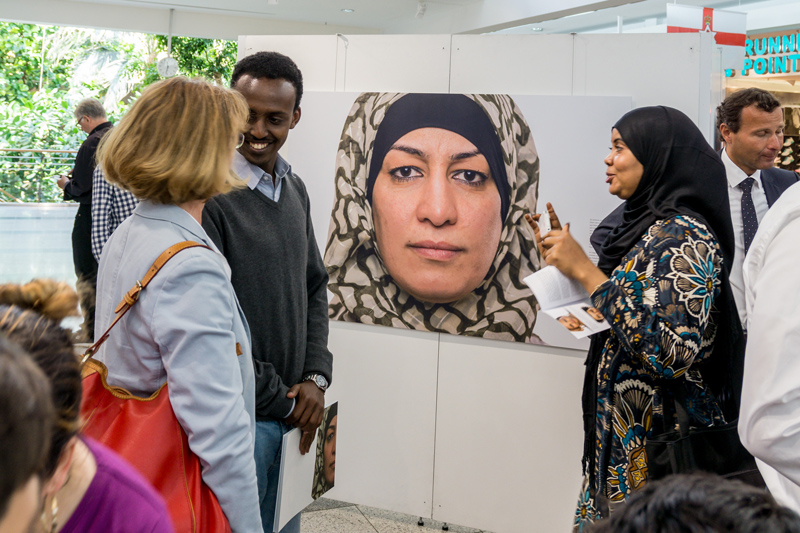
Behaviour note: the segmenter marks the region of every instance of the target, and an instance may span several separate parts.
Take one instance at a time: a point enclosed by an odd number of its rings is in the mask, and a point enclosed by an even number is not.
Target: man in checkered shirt
[[[99,264],[103,248],[108,239],[115,229],[131,214],[138,203],[137,199],[129,192],[109,183],[105,178],[101,167],[97,166],[93,174],[91,213],[92,217],[91,238],[92,253]]]

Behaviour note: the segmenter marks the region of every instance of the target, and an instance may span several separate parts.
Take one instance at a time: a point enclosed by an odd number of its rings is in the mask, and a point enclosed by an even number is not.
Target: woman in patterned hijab
[[[539,258],[532,233],[522,217],[535,211],[538,187],[539,161],[529,127],[512,98],[502,95],[364,93],[356,100],[345,123],[337,155],[336,192],[325,256],[332,295],[328,316],[340,320],[516,341],[530,341],[535,320],[535,301],[522,279],[539,268]]]

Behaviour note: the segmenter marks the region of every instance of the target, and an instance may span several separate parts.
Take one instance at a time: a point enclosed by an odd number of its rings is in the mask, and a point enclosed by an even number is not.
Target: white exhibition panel
[[[343,38],[347,40],[344,90],[360,92],[374,91],[387,92],[448,92],[450,75],[450,35],[387,35],[383,36],[365,35],[350,35]]]
[[[332,385],[326,395],[326,403],[339,402],[336,484],[326,497],[426,517],[431,516],[436,416],[437,367],[439,344],[439,334],[332,321],[330,325],[329,347],[334,356],[334,372]]]
[[[515,343],[446,335],[440,337],[433,519],[502,533],[567,532],[571,527],[580,487],[583,441],[581,395],[584,369],[582,353]]]
[[[588,253],[592,254],[589,239],[591,229],[619,204],[618,199],[607,192],[603,160],[608,152],[611,126],[625,113],[631,109],[631,97],[590,97],[511,95],[530,125],[540,160],[540,174],[538,212],[545,212],[545,202],[551,202],[564,223],[570,222],[572,233]],[[343,125],[353,102],[360,93],[329,92],[325,93],[307,92],[303,98],[301,120],[289,136],[282,152],[297,174],[304,180],[310,196],[314,231],[320,249],[324,251],[328,233],[331,207],[334,201],[334,186],[336,154]],[[588,349],[588,339],[576,339],[551,317],[540,312],[535,331],[547,344],[582,350]]]
[[[711,108],[719,104],[718,100],[712,101],[711,84],[711,60],[715,50],[712,36],[703,32],[676,34],[637,34],[575,35],[575,45],[573,75],[573,95],[632,95],[634,108],[657,105],[663,105],[679,109],[692,119],[706,136],[711,141]]]
[[[565,95],[572,95],[572,61],[573,35],[452,35],[452,58],[450,91],[455,93]]]
[[[293,170],[304,182],[308,191],[311,203],[311,213],[315,236],[321,252],[324,255],[335,191],[334,182],[338,146],[344,124],[353,103],[360,93],[322,92],[306,92],[301,105],[301,119],[288,137],[281,151],[282,156],[291,164]]]
[[[340,38],[335,35],[272,36],[264,35],[252,35],[250,36],[240,36],[237,57],[237,61],[258,51],[271,50],[276,50],[292,58],[300,70],[303,76],[304,91],[336,91],[337,61],[337,44]]]
[[[524,520],[535,517],[538,531],[568,531],[578,492],[582,441],[580,402],[584,352],[331,321],[330,347],[334,355],[334,379],[329,401],[341,400],[343,417],[337,483],[329,497],[502,533],[524,530]],[[445,54],[443,36],[339,36],[337,41],[306,41],[306,37],[268,36],[250,50],[276,50],[297,59],[306,81],[302,118],[282,151],[308,186],[317,240],[324,246],[332,200],[336,144],[328,145],[328,128],[338,136],[357,91],[508,93],[527,106],[523,94],[572,95],[567,104],[535,95],[531,100],[542,102],[540,108],[523,109],[542,159],[540,199],[553,202],[569,222],[582,225],[587,213],[572,209],[568,188],[559,188],[561,176],[573,181],[570,187],[597,188],[595,207],[607,214],[616,203],[604,188],[602,159],[607,153],[610,126],[628,109],[649,105],[666,105],[680,109],[701,126],[718,100],[706,90],[713,78],[711,46],[701,46],[703,35],[657,35],[495,36],[452,36],[452,51]],[[488,400],[476,391],[497,391],[498,399]],[[350,95],[321,94],[332,86]],[[556,125],[543,119],[548,112],[562,122]],[[571,146],[572,138],[585,139],[580,146]],[[335,56],[335,73],[331,73],[330,58]],[[493,465],[488,455],[501,455]],[[566,39],[573,42],[567,55]]]

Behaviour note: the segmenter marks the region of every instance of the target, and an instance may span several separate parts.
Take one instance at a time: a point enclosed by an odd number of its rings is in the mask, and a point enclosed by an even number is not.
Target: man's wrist
[[[311,373],[303,376],[303,381],[311,381],[324,393],[327,389],[329,385],[327,379],[323,375],[315,373]]]

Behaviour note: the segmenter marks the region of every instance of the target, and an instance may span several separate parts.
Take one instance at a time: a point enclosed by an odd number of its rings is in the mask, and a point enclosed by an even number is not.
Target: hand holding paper
[[[542,236],[537,220],[541,220],[541,215],[535,215],[526,217],[527,222],[534,228],[534,233],[541,253],[547,264],[555,267],[569,279],[576,280],[589,292],[599,284],[608,279],[591,261],[569,231],[569,223],[562,228],[560,221],[552,205],[547,203],[548,216],[553,229]]]

